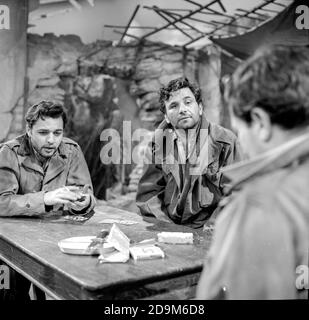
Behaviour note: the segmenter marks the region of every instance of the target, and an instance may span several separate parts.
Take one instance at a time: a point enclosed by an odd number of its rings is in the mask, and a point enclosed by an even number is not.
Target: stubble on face
[[[40,156],[44,158],[51,158],[58,148],[62,140],[63,136],[63,122],[62,118],[53,118],[47,117],[43,119],[38,119],[36,123],[29,129],[27,131],[29,137],[33,148]]]
[[[166,109],[165,120],[169,123],[176,129],[186,129],[184,130],[195,128],[199,120],[202,113],[202,105],[198,104],[192,91],[188,88],[183,88],[176,91],[172,92],[169,99],[165,102]]]

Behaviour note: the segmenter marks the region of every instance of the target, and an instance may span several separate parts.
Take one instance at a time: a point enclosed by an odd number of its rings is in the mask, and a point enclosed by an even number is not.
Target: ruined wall
[[[166,84],[171,80],[181,76],[185,76],[190,80],[195,82],[201,86],[203,99],[205,103],[205,110],[208,114],[209,120],[218,123],[220,122],[220,112],[221,108],[219,96],[219,83],[221,66],[220,61],[220,53],[214,46],[210,46],[200,51],[192,50],[187,50],[182,47],[172,46],[168,46],[161,43],[143,42],[144,43],[132,43],[129,45],[113,47],[105,47],[101,43],[97,43],[98,49],[94,50],[94,54],[89,55],[81,58],[80,67],[80,72],[85,75],[95,73],[106,73],[123,79],[127,79],[131,81],[130,90],[131,96],[135,97],[139,108],[139,116],[144,126],[150,129],[154,129],[155,125],[162,120],[163,116],[159,110],[158,95],[158,91],[161,86]]]
[[[0,84],[0,133],[0,142],[6,139],[13,124],[17,130],[22,130],[23,106],[24,103],[23,98],[26,69],[26,41],[27,11],[27,4],[25,0],[0,0],[1,9],[0,22]],[[17,118],[17,123],[14,122]]]

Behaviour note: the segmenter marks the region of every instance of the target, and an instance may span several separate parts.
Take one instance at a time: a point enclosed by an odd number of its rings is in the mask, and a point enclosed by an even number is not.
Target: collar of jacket
[[[29,168],[38,172],[44,176],[44,171],[42,167],[32,159],[35,155],[33,153],[31,149],[29,137],[25,134],[15,139],[20,143],[17,153],[22,159],[21,164],[25,167]],[[67,154],[65,151],[65,146],[62,140],[59,146],[57,151],[50,159],[46,175],[44,179],[44,183],[46,183],[63,171],[66,163],[65,159],[67,158]]]
[[[223,137],[219,137],[222,139],[217,140],[218,137],[213,136],[212,131],[212,127],[210,123],[207,119],[204,111],[201,117],[201,123],[198,134],[201,139],[201,129],[204,133],[202,137],[202,141],[197,149],[197,154],[200,155],[200,149],[199,147],[203,148],[207,142],[208,144],[207,161],[203,161],[206,167],[218,159],[222,146],[218,140],[228,143],[230,141],[225,141]],[[163,120],[155,132],[155,142],[162,141],[162,137],[163,131],[168,142],[174,142],[177,137],[177,135],[170,124],[167,123],[166,120]],[[167,143],[166,148],[166,156],[163,155],[163,151],[160,146],[156,145],[160,150],[160,154],[158,158],[163,162],[167,162],[169,156],[173,157],[171,160],[173,164],[175,161],[173,154],[174,143]],[[209,140],[206,139],[207,136],[209,136]]]
[[[27,134],[24,134],[20,136],[15,139],[19,142],[19,147],[17,153],[19,154],[17,155],[24,156],[30,155],[32,154],[31,149],[30,142],[29,138]],[[65,147],[63,141],[60,144],[56,153],[59,153],[60,156],[64,158],[68,157],[67,156],[67,152],[66,154]]]
[[[239,187],[243,184],[253,179],[258,176],[264,175],[275,170],[295,164],[296,165],[304,158],[309,157],[309,132],[305,133],[285,143],[250,160],[243,161],[226,167],[221,170],[222,173],[230,182],[231,187],[227,190],[227,193]]]
[[[220,153],[223,145],[216,139],[219,138],[212,135],[212,126],[208,121],[204,113],[201,115],[201,125],[198,133],[199,145],[197,148],[197,157],[196,162],[194,161],[190,162],[192,169],[192,182],[207,171],[208,166],[214,162],[219,160]],[[176,183],[180,186],[179,163],[174,156],[174,142],[177,136],[170,124],[169,125],[164,119],[155,132],[155,153],[156,155],[155,160],[162,164],[164,169],[167,173],[171,172],[175,179]],[[166,152],[165,152],[162,144],[163,140],[164,135],[166,140]],[[220,137],[219,140],[224,142],[224,137]]]

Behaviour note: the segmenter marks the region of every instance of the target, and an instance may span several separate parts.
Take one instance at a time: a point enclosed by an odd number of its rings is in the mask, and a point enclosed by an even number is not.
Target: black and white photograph
[[[224,312],[224,305],[213,305],[213,301],[221,300],[286,302],[308,299],[309,279],[309,0],[0,0],[0,307],[13,302],[29,303],[34,300],[48,303],[53,300],[101,300],[100,315],[123,315],[130,319],[139,316],[194,316],[217,319],[216,310]]]

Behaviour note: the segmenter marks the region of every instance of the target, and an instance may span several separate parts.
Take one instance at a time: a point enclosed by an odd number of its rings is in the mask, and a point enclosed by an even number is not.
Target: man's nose
[[[47,142],[51,144],[54,143],[55,139],[54,134],[52,133],[50,133],[47,138]]]
[[[180,103],[179,109],[179,113],[184,113],[188,110],[187,109],[184,103]]]

